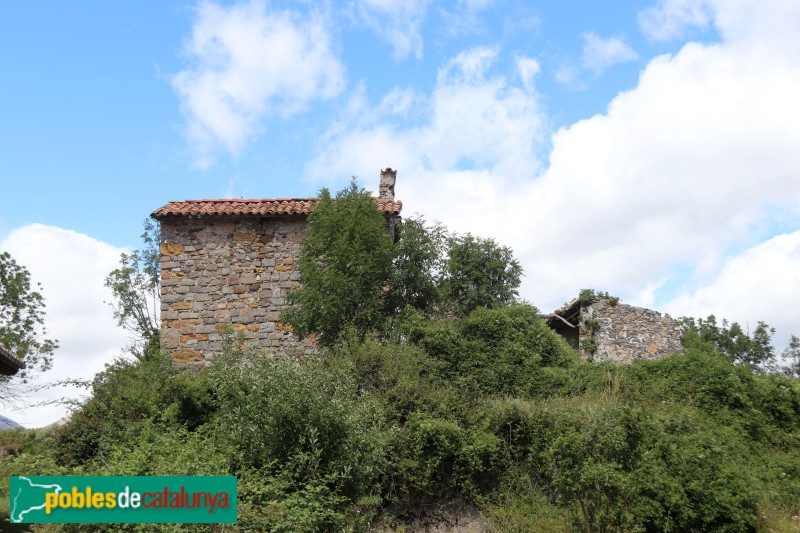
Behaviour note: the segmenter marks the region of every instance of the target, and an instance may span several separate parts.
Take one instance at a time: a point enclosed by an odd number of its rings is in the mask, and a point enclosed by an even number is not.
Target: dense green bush
[[[421,413],[415,413],[402,428],[393,443],[391,485],[394,492],[392,499],[407,505],[416,505],[420,503],[434,503],[444,497],[474,498],[493,487],[502,469],[503,464],[502,443],[496,435],[473,428],[465,428],[458,421],[444,419]]]
[[[298,479],[308,480],[335,475],[343,493],[349,496],[369,493],[384,469],[384,448],[385,437],[383,417],[378,403],[359,397],[353,380],[347,373],[312,362],[303,365],[287,358],[271,358],[236,350],[217,358],[210,370],[208,380],[220,406],[213,421],[217,437],[231,453],[230,461],[234,469],[284,468],[290,464],[297,470]]]
[[[323,359],[322,364],[351,376],[360,393],[367,394],[375,401],[380,403],[388,420],[403,424],[412,413],[419,411],[442,415],[451,414],[457,408],[453,404],[461,400],[452,398],[453,392],[441,376],[442,362],[431,357],[418,347],[396,343],[392,344],[381,343],[371,338],[361,342],[351,338],[348,342],[343,343],[338,351]]]
[[[201,373],[188,369],[182,371],[173,367],[170,356],[157,350],[148,353],[144,360],[118,359],[95,377],[92,386],[92,397],[71,415],[70,423],[56,431],[56,452],[59,462],[66,464],[79,464],[103,456],[124,442],[138,439],[139,425],[152,422],[163,428],[196,428],[208,421],[214,410],[214,402]]]
[[[94,395],[64,428],[51,433],[7,432],[0,440],[11,453],[2,463],[0,474],[84,474],[99,475],[230,474],[239,476],[239,527],[248,530],[295,531],[367,530],[378,521],[392,523],[417,509],[469,504],[481,508],[494,531],[753,531],[760,516],[780,526],[800,513],[800,384],[793,378],[760,375],[720,354],[700,340],[673,357],[621,366],[579,362],[575,354],[541,324],[530,305],[475,311],[463,319],[427,320],[411,313],[399,341],[389,342],[349,334],[317,357],[299,361],[247,352],[236,341],[204,371],[176,371],[164,355],[154,354],[140,361],[117,361],[94,381]]]
[[[419,316],[413,317],[406,323],[409,339],[443,364],[442,375],[448,379],[472,378],[476,380],[482,392],[488,394],[516,393],[527,388],[531,380],[542,366],[568,366],[577,362],[577,355],[562,338],[547,327],[539,317],[535,307],[521,304],[497,309],[478,309],[461,319],[424,320]]]

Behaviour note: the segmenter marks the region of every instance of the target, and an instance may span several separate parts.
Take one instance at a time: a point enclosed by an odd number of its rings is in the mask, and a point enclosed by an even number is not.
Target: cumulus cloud
[[[688,316],[705,317],[712,314],[738,322],[752,331],[759,321],[764,321],[777,329],[775,344],[779,348],[786,345],[790,334],[800,335],[800,322],[798,315],[791,311],[800,299],[800,230],[776,236],[727,260],[719,271],[703,282],[697,290],[684,292],[667,304],[666,310],[678,316]]]
[[[544,142],[542,123],[544,119],[533,83],[539,65],[530,58],[518,57],[514,76],[503,76],[493,73],[498,51],[492,48],[474,48],[457,55],[439,70],[436,87],[430,95],[406,95],[406,101],[414,104],[407,111],[419,125],[406,128],[394,124],[396,117],[374,111],[386,108],[385,100],[371,107],[360,95],[324,139],[325,149],[308,165],[307,174],[318,181],[329,183],[334,179],[357,174],[368,188],[377,184],[369,177],[376,176],[379,168],[391,166],[401,169],[402,197],[410,209],[428,214],[465,230],[487,229],[486,224],[496,221],[493,229],[503,229],[496,213],[523,207],[512,205],[501,207],[495,202],[507,199],[514,188],[533,176],[538,169],[535,151]]]
[[[357,9],[360,20],[381,38],[388,42],[393,50],[393,57],[398,60],[406,58],[410,55],[421,59],[423,51],[423,40],[421,34],[421,26],[426,16],[429,0],[420,1],[410,0],[358,0]]]
[[[14,259],[29,270],[32,280],[41,283],[46,306],[45,322],[50,336],[59,340],[60,347],[55,351],[53,368],[42,375],[37,384],[51,383],[55,381],[70,378],[90,379],[108,363],[122,354],[122,349],[131,342],[114,321],[111,308],[105,303],[111,299],[110,291],[104,287],[105,276],[118,265],[120,255],[124,250],[95,239],[87,235],[52,226],[33,224],[13,230],[0,244],[0,250],[9,252]],[[51,405],[41,407],[5,410],[3,414],[28,427],[40,427],[54,422],[67,413],[65,406]],[[56,400],[63,397],[76,398],[84,391],[69,389],[49,389],[29,399],[38,402]]]
[[[584,45],[582,51],[581,61],[584,68],[589,70],[598,75],[614,65],[635,60],[638,56],[634,50],[621,39],[617,37],[613,37],[603,38],[592,31],[583,35]]]
[[[800,47],[789,29],[800,25],[800,12],[792,4],[775,1],[755,4],[738,2],[719,3],[712,12],[722,40],[714,44],[687,43],[677,54],[655,57],[645,67],[636,86],[612,99],[606,112],[559,129],[551,136],[549,157],[544,153],[549,129],[531,78],[520,71],[500,73],[500,50],[483,48],[467,50],[443,66],[431,95],[417,94],[412,121],[370,112],[368,121],[344,115],[307,169],[310,176],[322,180],[358,173],[367,186],[374,185],[378,169],[389,165],[399,169],[397,192],[410,215],[418,211],[455,229],[493,237],[514,248],[526,271],[521,294],[546,309],[555,308],[583,288],[607,289],[632,303],[663,306],[662,289],[691,283],[699,292],[703,280],[714,280],[731,255],[758,245],[774,235],[772,213],[783,213],[782,227],[799,227],[800,163],[795,150],[800,143],[800,109],[795,102],[800,90]],[[786,318],[800,323],[800,313],[789,309]],[[770,294],[758,292],[749,299],[762,298],[769,307]],[[716,310],[719,316],[730,314],[723,308]]]
[[[197,153],[197,164],[202,167],[211,165],[220,149],[235,155],[256,135],[263,130],[265,116],[285,116],[301,111],[311,100],[330,98],[339,94],[344,85],[344,68],[332,51],[330,34],[323,18],[316,14],[302,15],[296,12],[270,10],[263,1],[253,0],[248,3],[225,6],[209,1],[199,3],[191,35],[183,44],[183,55],[189,65],[171,78],[172,87],[180,98],[181,108],[187,122],[187,136]]]

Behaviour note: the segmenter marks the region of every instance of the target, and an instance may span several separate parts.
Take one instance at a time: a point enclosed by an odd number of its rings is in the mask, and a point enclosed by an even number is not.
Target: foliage
[[[174,368],[169,354],[155,350],[142,360],[118,359],[95,377],[92,386],[92,397],[72,414],[70,423],[56,431],[56,455],[62,464],[78,464],[105,458],[123,442],[135,441],[140,438],[141,427],[152,422],[158,427],[169,428],[187,427],[192,430],[206,422],[213,407],[213,398],[209,395],[204,376],[195,371],[180,371]]]
[[[106,276],[105,286],[111,289],[114,300],[111,304],[113,308],[115,317],[119,325],[136,336],[135,353],[141,355],[149,352],[158,347],[159,326],[157,316],[160,299],[160,229],[156,222],[147,218],[144,222],[144,232],[141,236],[144,244],[143,249],[121,254],[119,267]]]
[[[583,338],[581,342],[581,346],[584,351],[591,356],[596,353],[598,346],[594,336],[598,332],[600,327],[599,322],[595,319],[584,319],[582,324],[584,333]]]
[[[510,248],[498,245],[494,240],[467,235],[450,234],[441,224],[428,225],[423,219],[408,219],[397,227],[396,243],[392,241],[386,230],[386,221],[369,192],[358,187],[354,179],[348,188],[340,190],[334,199],[326,188],[322,190],[308,220],[307,236],[303,240],[297,264],[303,281],[302,286],[289,292],[288,299],[293,306],[282,313],[282,320],[291,325],[299,337],[315,334],[319,344],[329,348],[335,345],[346,331],[354,331],[362,341],[369,333],[378,333],[385,338],[398,335],[397,328],[405,313],[415,309],[427,316],[464,316],[479,308],[494,308],[511,305],[516,298],[522,271]]]
[[[393,256],[392,242],[386,231],[386,222],[369,192],[358,187],[354,179],[349,187],[339,192],[334,200],[327,189],[323,189],[308,219],[308,233],[303,241],[297,265],[303,280],[303,285],[289,293],[289,301],[295,305],[283,313],[282,320],[292,325],[297,335],[301,338],[310,333],[316,333],[319,345],[332,346],[346,328],[353,327],[361,335],[380,327],[383,319],[384,293],[389,279]]]
[[[208,379],[219,406],[214,422],[219,437],[232,452],[231,461],[234,468],[270,469],[272,464],[292,464],[297,478],[304,481],[335,476],[343,493],[347,495],[368,492],[382,471],[383,436],[381,411],[376,404],[358,396],[352,380],[347,374],[333,369],[324,369],[313,364],[301,365],[287,358],[267,358],[235,347],[232,351],[218,358],[210,371]]]
[[[614,306],[618,304],[620,299],[618,297],[612,296],[607,292],[603,291],[598,291],[591,289],[582,289],[579,294],[578,300],[586,306],[598,301],[605,301],[609,303],[609,305]]]
[[[474,498],[495,483],[502,467],[503,459],[501,454],[502,446],[501,440],[491,433],[467,429],[457,422],[423,413],[416,413],[410,417],[397,436],[393,444],[392,485],[395,491],[391,498],[416,505],[456,494]]]
[[[535,309],[525,305],[502,309],[480,309],[461,319],[429,322],[413,314],[406,325],[415,342],[387,343],[351,334],[335,349],[303,362],[255,356],[236,339],[228,339],[226,352],[205,371],[176,373],[163,355],[113,364],[95,382],[93,396],[65,427],[50,435],[10,432],[0,438],[12,452],[0,473],[123,475],[231,474],[239,476],[240,528],[255,530],[366,530],[384,514],[461,502],[477,505],[497,531],[750,531],[761,515],[772,523],[788,522],[800,512],[800,384],[793,378],[755,373],[746,365],[737,365],[698,337],[689,342],[683,354],[621,366],[580,362],[571,350],[565,352],[534,324]],[[507,373],[514,360],[525,353],[529,363],[516,361],[519,377]]]
[[[518,289],[521,281],[522,269],[509,247],[499,245],[492,239],[484,239],[468,234],[451,236],[448,241],[448,256],[444,264],[443,297],[457,315],[465,315],[478,308],[494,308],[512,303],[518,295]]]
[[[792,377],[800,378],[800,338],[794,335],[791,335],[788,346],[783,350],[782,355],[783,360],[787,363],[783,370],[786,375]]]
[[[575,363],[577,356],[561,337],[548,328],[538,316],[538,311],[530,305],[522,304],[498,309],[478,309],[461,319],[424,320],[418,316],[410,319],[406,325],[409,339],[443,364],[442,374],[448,379],[474,379],[481,390],[488,394],[500,394],[517,392],[527,387],[529,378],[542,366],[563,366]]]
[[[25,362],[26,368],[19,371],[15,379],[25,382],[33,373],[46,371],[51,367],[53,354],[58,345],[56,340],[48,339],[44,323],[45,305],[40,283],[32,287],[29,271],[23,266],[18,264],[6,251],[0,254],[0,343]],[[9,381],[8,377],[0,376],[0,386],[6,387]],[[10,399],[0,392],[0,401]]]
[[[387,315],[396,316],[407,306],[429,314],[439,305],[441,299],[440,280],[444,266],[448,235],[446,229],[439,224],[427,225],[422,218],[417,219],[409,218],[397,227],[397,241],[395,245],[393,267],[387,304]]]
[[[547,496],[536,484],[535,480],[528,474],[519,470],[509,470],[499,482],[498,488],[489,500],[483,503],[482,510],[488,519],[490,531],[497,531],[521,533],[567,533],[571,531],[568,513],[548,500]]]
[[[28,429],[14,428],[16,429],[0,430],[0,458],[19,455],[23,450],[28,453],[41,454],[47,450],[52,446],[52,436],[50,432],[44,429]]]
[[[692,342],[695,337],[710,344],[733,362],[750,366],[753,370],[763,372],[775,370],[776,364],[774,349],[770,343],[775,330],[760,320],[752,334],[746,332],[737,322],[731,323],[723,319],[720,325],[713,314],[704,319],[684,318],[680,320],[684,330],[684,342]]]
[[[285,532],[308,531],[339,531],[344,529],[348,519],[346,515],[348,499],[337,492],[337,476],[333,474],[299,481],[293,477],[292,469],[284,470],[277,469],[274,473],[266,474],[261,470],[246,471],[238,484],[240,507],[238,525],[246,530]],[[296,460],[303,462],[307,460],[303,455]]]
[[[404,423],[413,412],[447,413],[451,401],[447,385],[442,378],[442,362],[430,356],[416,346],[382,343],[370,337],[362,343],[352,338],[343,344],[335,356],[323,358],[322,363],[332,368],[336,372],[344,372],[350,376],[360,394],[365,395],[380,403],[388,422]]]

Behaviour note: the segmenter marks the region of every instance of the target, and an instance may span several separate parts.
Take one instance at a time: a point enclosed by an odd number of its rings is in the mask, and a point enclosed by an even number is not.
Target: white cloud
[[[583,44],[579,66],[572,61],[564,61],[559,65],[554,74],[554,78],[557,83],[573,91],[581,91],[587,89],[587,83],[582,76],[588,71],[596,78],[604,72],[615,65],[635,60],[639,57],[634,50],[619,37],[610,37],[604,38],[593,32],[582,34]]]
[[[787,344],[790,333],[800,335],[800,313],[796,309],[796,302],[800,300],[800,230],[791,233],[779,235],[755,246],[727,260],[718,273],[703,282],[697,290],[681,294],[665,306],[666,310],[677,316],[705,317],[715,313],[718,319],[724,318],[738,322],[752,331],[759,321],[764,321],[777,329],[775,344],[779,349]]]
[[[581,61],[584,68],[589,70],[598,75],[614,65],[635,60],[638,56],[633,49],[618,37],[613,37],[603,38],[592,31],[583,35],[584,45],[582,51]]]
[[[586,83],[581,78],[581,69],[575,65],[567,62],[560,65],[556,70],[554,74],[554,78],[557,83],[573,91],[581,91],[586,89],[587,87]]]
[[[535,90],[535,80],[541,70],[539,62],[535,59],[524,57],[518,57],[516,61],[518,72],[519,70],[519,75],[525,89],[530,92]]]
[[[479,11],[488,8],[495,0],[459,0],[458,4],[465,9],[472,12]]]
[[[69,378],[90,379],[108,363],[122,354],[122,349],[131,342],[114,321],[111,308],[105,303],[111,299],[110,291],[104,287],[105,276],[118,265],[120,255],[124,250],[76,232],[42,224],[33,224],[13,230],[0,244],[0,250],[8,251],[17,262],[28,269],[34,282],[40,282],[46,306],[45,323],[50,337],[58,339],[60,346],[55,353],[53,369],[42,375],[39,384]],[[67,409],[62,406],[46,406],[19,410],[8,409],[3,414],[28,427],[40,427],[54,422],[65,415]],[[81,395],[83,391],[58,389],[45,391],[30,399],[36,401],[45,401]]]
[[[423,50],[423,40],[421,34],[421,26],[426,16],[429,0],[358,0],[357,9],[360,20],[382,39],[388,42],[393,49],[393,57],[398,60],[407,58],[411,54],[417,58],[421,58]]]
[[[305,16],[289,11],[270,11],[263,1],[254,0],[247,2],[226,7],[207,0],[199,4],[191,35],[184,43],[183,52],[189,65],[171,78],[172,86],[180,98],[182,111],[187,121],[187,135],[197,154],[197,164],[202,167],[209,166],[221,148],[235,155],[263,129],[265,117],[269,115],[287,116],[303,109],[310,100],[335,97],[344,87],[344,68],[331,49],[331,39],[324,20],[315,14]]]
[[[640,12],[638,18],[641,29],[648,38],[655,41],[664,41],[682,37],[687,29],[694,28],[707,28],[711,22],[713,17],[710,7],[710,2],[703,0],[660,0],[657,4]]]
[[[800,107],[795,104],[800,90],[800,45],[788,29],[800,26],[800,10],[790,3],[775,1],[762,3],[720,2],[713,13],[723,41],[712,44],[687,43],[677,54],[656,57],[645,67],[636,86],[612,99],[606,112],[563,128],[553,135],[548,168],[542,169],[546,117],[531,86],[498,73],[498,49],[470,49],[444,65],[431,95],[417,95],[414,120],[408,125],[380,113],[370,113],[368,122],[344,115],[307,169],[310,177],[327,180],[359,174],[366,186],[374,186],[378,169],[389,165],[399,170],[397,192],[410,216],[417,211],[459,230],[490,236],[514,248],[526,271],[521,294],[548,310],[574,296],[581,287],[608,290],[633,303],[657,305],[659,288],[715,277],[733,250],[744,250],[772,236],[772,212],[783,213],[782,227],[800,226],[800,162],[795,153],[800,141]],[[771,297],[766,293],[749,295],[769,304]]]
[[[482,34],[485,32],[483,12],[491,7],[495,0],[458,0],[452,9],[448,9],[440,7],[439,10],[444,22],[443,26],[445,31],[451,35],[468,34]]]
[[[486,201],[486,208],[493,206],[493,198],[502,198],[512,188],[537,172],[535,151],[542,142],[542,116],[537,95],[532,87],[537,65],[533,59],[517,57],[518,70],[512,78],[491,74],[498,50],[487,48],[474,48],[459,54],[439,70],[436,87],[430,96],[406,96],[406,100],[414,104],[410,112],[421,124],[406,129],[392,126],[393,116],[372,111],[359,93],[354,96],[355,102],[324,138],[324,149],[307,167],[309,177],[328,183],[335,179],[354,174],[361,176],[363,185],[374,189],[373,177],[382,168],[390,166],[401,169],[400,179],[403,199],[409,208],[449,222],[463,229],[481,229],[473,221],[487,221],[485,216],[476,217],[472,211],[476,202]],[[386,107],[382,102],[373,109]]]
[[[800,16],[800,3],[793,0],[764,0],[757,2],[749,0],[658,0],[655,6],[644,10],[639,15],[639,25],[645,35],[652,40],[661,41],[684,37],[690,29],[705,29],[712,25],[719,33],[726,44],[758,48],[761,53],[766,53],[770,50],[777,51],[785,47],[792,48],[790,43],[797,43],[797,21]],[[781,50],[782,54],[791,50]]]

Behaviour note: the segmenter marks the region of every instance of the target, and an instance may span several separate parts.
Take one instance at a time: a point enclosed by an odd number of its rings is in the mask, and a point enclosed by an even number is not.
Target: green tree
[[[771,340],[775,330],[764,322],[759,321],[753,333],[749,334],[736,322],[730,323],[724,318],[719,326],[715,315],[709,315],[706,319],[682,318],[681,322],[684,328],[684,335],[697,335],[701,341],[707,342],[714,346],[719,352],[735,363],[749,365],[753,370],[762,372],[775,370],[775,355]]]
[[[444,265],[443,292],[453,311],[460,315],[465,315],[478,308],[493,308],[511,304],[517,296],[523,270],[509,247],[499,245],[492,239],[485,239],[467,234],[452,236],[448,239],[448,256]]]
[[[422,218],[416,219],[408,218],[397,227],[398,239],[395,245],[393,268],[388,299],[388,314],[393,315],[398,313],[408,305],[423,312],[431,311],[438,305],[441,295],[439,286],[448,237],[446,229],[440,224],[427,225]]]
[[[141,237],[144,243],[143,249],[121,254],[120,265],[106,277],[105,285],[111,289],[113,296],[112,309],[119,325],[136,336],[132,348],[133,353],[140,357],[159,347],[159,335],[158,310],[160,303],[160,233],[158,224],[148,218],[144,223],[144,232]]]
[[[478,308],[495,308],[514,303],[522,271],[510,248],[498,245],[494,240],[465,235],[450,234],[438,223],[429,225],[422,219],[408,219],[398,226],[397,242],[393,242],[386,230],[386,220],[377,208],[374,198],[354,181],[334,198],[324,188],[309,217],[307,235],[303,241],[298,263],[303,285],[288,295],[293,307],[284,311],[282,320],[292,325],[299,338],[314,332],[322,346],[332,346],[344,330],[352,328],[362,336],[371,331],[396,331],[393,319],[399,317],[406,308],[414,308],[429,316],[437,313],[465,315]]]
[[[784,373],[791,377],[796,377],[800,378],[800,338],[794,335],[791,335],[789,343],[782,353],[782,357],[787,364],[784,368]]]
[[[290,292],[288,298],[294,306],[283,313],[282,320],[292,325],[296,334],[301,338],[310,333],[315,333],[321,346],[332,346],[346,328],[352,328],[361,335],[378,328],[384,319],[385,295],[389,288],[393,256],[393,243],[386,229],[386,220],[369,192],[359,187],[354,178],[349,186],[341,191],[333,199],[328,189],[323,189],[308,219],[307,235],[302,243],[298,266],[302,279],[302,286]]]
[[[13,377],[0,376],[0,402],[15,400],[14,395],[20,392],[13,387],[14,382],[21,384],[27,383],[30,378],[37,373],[47,371],[52,365],[52,356],[58,345],[56,340],[47,338],[47,333],[44,321],[45,315],[45,304],[40,284],[32,285],[29,271],[13,259],[9,253],[5,252],[0,255],[0,342],[25,363],[26,367]]]

